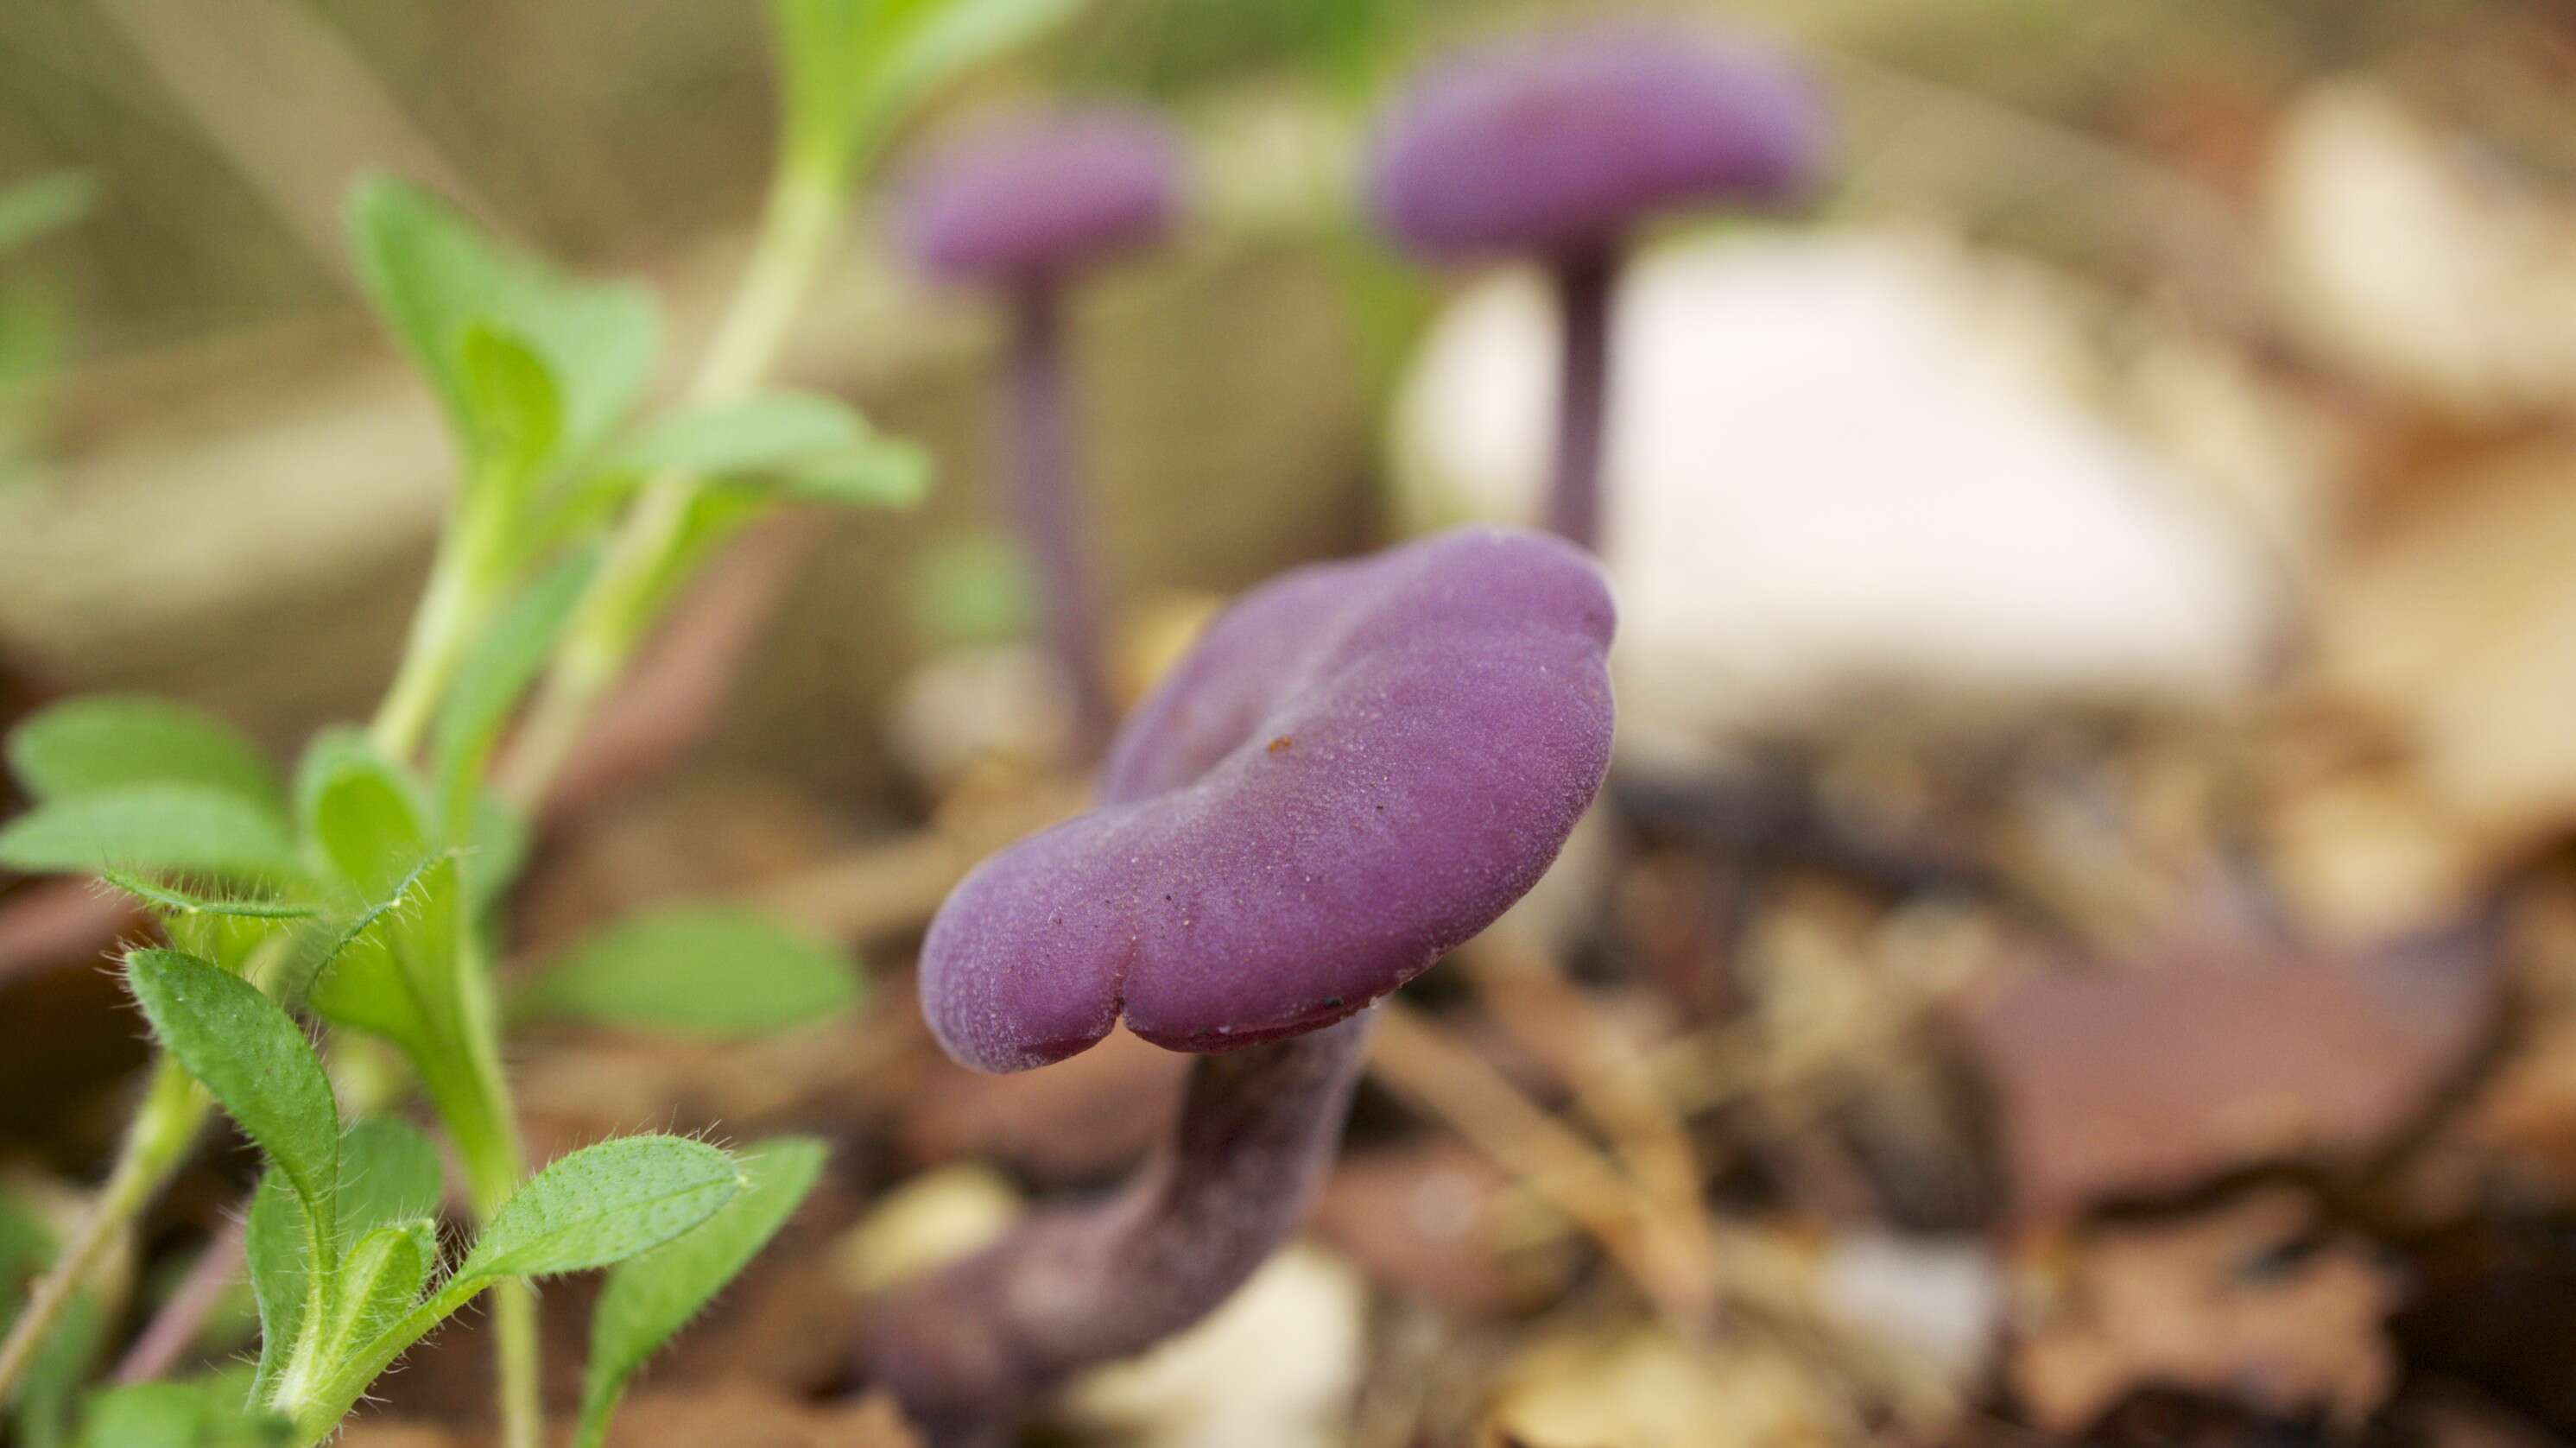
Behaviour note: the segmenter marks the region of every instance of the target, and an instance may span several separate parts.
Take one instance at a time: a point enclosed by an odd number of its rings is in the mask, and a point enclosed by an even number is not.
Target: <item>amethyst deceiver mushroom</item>
[[[1066,288],[1089,268],[1162,240],[1176,219],[1182,166],[1179,145],[1167,127],[1145,111],[1102,105],[1033,114],[988,124],[917,162],[902,188],[904,241],[920,266],[935,276],[996,289],[1012,309],[1006,407],[1016,525],[1039,576],[1048,646],[1072,690],[1086,744],[1097,746],[1115,718],[1105,679],[1064,379],[1063,299]]]
[[[1551,270],[1562,313],[1562,362],[1549,527],[1586,547],[1598,548],[1613,291],[1626,236],[1646,215],[1702,203],[1772,203],[1800,193],[1820,166],[1825,132],[1822,101],[1784,55],[1749,42],[1722,45],[1685,33],[1635,27],[1556,35],[1470,52],[1439,63],[1416,80],[1380,125],[1371,172],[1371,202],[1381,225],[1400,245],[1434,260],[1535,256]]]
[[[1121,1193],[1102,1203],[1041,1214],[996,1247],[901,1291],[875,1318],[867,1365],[942,1448],[992,1441],[1027,1397],[1090,1363],[1132,1354],[1196,1320],[1230,1294],[1301,1220],[1333,1152],[1360,1066],[1370,1006],[1489,925],[1539,879],[1596,793],[1608,769],[1613,715],[1605,662],[1615,616],[1599,567],[1579,550],[1540,534],[1470,527],[1356,561],[1307,566],[1254,591],[1227,612],[1123,728],[1104,766],[1096,809],[990,857],[953,891],[929,929],[919,975],[924,1012],[937,1039],[962,1064],[996,1073],[1043,1066],[1094,1045],[1121,1022],[1152,1043],[1197,1054],[1174,1135]]]

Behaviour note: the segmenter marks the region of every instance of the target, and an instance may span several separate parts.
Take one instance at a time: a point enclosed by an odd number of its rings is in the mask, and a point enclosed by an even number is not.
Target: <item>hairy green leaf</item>
[[[275,770],[254,744],[225,721],[185,706],[148,696],[96,695],[63,701],[31,716],[12,733],[7,744],[10,767],[32,797],[49,801],[155,785],[183,785],[230,793],[282,817],[284,794]]]
[[[850,1009],[860,996],[855,963],[837,948],[795,932],[763,912],[736,905],[699,903],[669,907],[624,918],[581,944],[564,961],[538,974],[524,990],[518,1007],[529,1014],[572,1016],[682,1035],[719,1038],[748,1036],[829,1019]]]
[[[196,874],[249,881],[292,880],[300,875],[298,856],[283,824],[267,810],[235,793],[197,785],[153,784],[107,792],[79,794],[42,803],[0,828],[0,863],[27,872],[93,872],[110,868],[149,873]]]
[[[309,989],[309,1005],[333,1024],[366,1031],[394,1042],[416,1061],[454,1051],[461,1041],[461,1004],[458,991],[460,906],[457,866],[453,857],[442,855],[422,862],[381,901],[357,918],[322,964]]]
[[[139,950],[128,956],[127,979],[156,1035],[174,1058],[207,1089],[286,1177],[301,1200],[316,1242],[333,1243],[340,1131],[336,1106],[324,1069],[300,1026],[281,1008],[240,977],[175,950]]]
[[[280,898],[265,891],[212,888],[147,879],[117,870],[101,871],[102,881],[144,902],[159,918],[170,946],[232,972],[267,981],[269,968],[281,969],[283,980],[296,981],[310,972],[306,965],[330,935],[322,907],[297,899]],[[279,1000],[292,1000],[292,994],[280,993]]]
[[[615,1138],[560,1157],[523,1185],[495,1215],[441,1298],[460,1290],[468,1294],[498,1279],[543,1277],[591,1269],[635,1257],[696,1227],[732,1199],[740,1184],[740,1169],[727,1153],[701,1142],[663,1134]]]
[[[468,375],[467,336],[478,325],[511,339],[544,368],[558,399],[554,450],[579,451],[600,440],[629,409],[651,375],[661,325],[650,293],[632,285],[580,283],[529,257],[506,251],[445,205],[402,183],[379,177],[360,182],[348,208],[352,245],[364,286],[395,337],[437,391],[461,440],[478,449],[498,431],[524,439],[523,426],[496,423],[482,410],[493,401],[489,374],[480,384]],[[524,415],[524,373],[502,387],[506,408]]]
[[[310,919],[320,914],[320,907],[305,902],[219,893],[157,882],[117,869],[100,870],[100,880],[158,910],[173,915],[206,915],[242,919],[278,921]]]
[[[613,1269],[593,1313],[578,1445],[602,1445],[617,1401],[642,1364],[683,1327],[773,1239],[815,1185],[826,1159],[826,1146],[813,1138],[785,1137],[759,1142],[739,1157],[746,1184],[722,1209],[693,1231]]]
[[[281,1171],[264,1172],[254,1193],[245,1231],[246,1266],[260,1324],[261,1340],[253,1390],[256,1399],[265,1402],[301,1333],[312,1269],[310,1230],[294,1191]]]
[[[294,967],[299,954],[309,958],[326,932],[322,918],[277,917],[211,912],[181,912],[161,911],[161,922],[171,947],[237,974],[251,975],[265,950],[278,945],[291,952],[282,963],[290,980],[301,974]],[[254,978],[270,979],[262,973]]]
[[[438,1261],[436,1227],[423,1218],[382,1226],[364,1235],[351,1247],[341,1267],[337,1289],[338,1315],[319,1340],[315,1361],[335,1365],[358,1352],[403,1321],[413,1308]]]
[[[441,1196],[441,1168],[435,1148],[418,1129],[397,1118],[370,1118],[351,1127],[341,1140],[338,1165],[338,1219],[342,1238],[363,1240],[369,1233],[434,1216]],[[262,1331],[254,1394],[265,1401],[301,1333],[313,1266],[307,1228],[292,1188],[278,1171],[265,1173],[253,1198],[246,1231],[247,1264]],[[389,1318],[361,1332],[345,1324],[343,1348],[369,1340],[391,1324]],[[424,1274],[435,1261],[434,1237],[422,1256]],[[353,1259],[343,1276],[357,1271]]]

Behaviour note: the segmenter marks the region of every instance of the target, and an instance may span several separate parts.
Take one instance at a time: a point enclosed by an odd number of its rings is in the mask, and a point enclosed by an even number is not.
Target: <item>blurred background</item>
[[[1508,927],[1409,994],[1421,1021],[1380,1056],[1314,1231],[1207,1328],[1144,1363],[1084,1380],[1048,1416],[1049,1441],[1578,1447],[1838,1442],[2536,1445],[2576,1440],[2576,306],[2576,15],[2554,0],[1794,1],[1638,9],[1460,0],[1092,0],[1043,44],[979,75],[893,150],[990,108],[1066,94],[1144,101],[1185,128],[1193,176],[1180,239],[1083,287],[1071,314],[1078,421],[1123,690],[1133,698],[1223,598],[1280,569],[1463,518],[1533,515],[1553,387],[1552,320],[1530,275],[1417,267],[1385,245],[1357,201],[1370,118],[1419,61],[1473,39],[1631,13],[1779,38],[1833,98],[1836,160],[1816,197],[1785,216],[1680,216],[1648,237],[1625,287],[1609,467],[1622,746],[1602,807]],[[281,757],[382,690],[426,568],[454,466],[435,406],[360,305],[341,236],[341,197],[362,170],[398,172],[569,268],[648,280],[671,310],[674,385],[732,285],[770,160],[774,88],[759,7],[670,0],[15,0],[0,9],[0,182],[54,178],[1,219],[0,436],[0,726],[51,699],[108,689],[168,693],[231,718]],[[632,1442],[900,1442],[837,1402],[863,1293],[1042,1195],[1114,1182],[1167,1108],[1179,1064],[1126,1038],[1031,1077],[973,1077],[929,1044],[907,985],[920,925],[964,864],[1079,799],[992,478],[997,308],[917,276],[864,202],[779,368],[932,450],[939,481],[918,511],[793,518],[756,531],[683,606],[523,884],[513,958],[536,962],[617,911],[674,897],[749,896],[861,950],[874,991],[853,1016],[757,1043],[549,1023],[514,1047],[539,1154],[638,1126],[817,1129],[840,1144],[828,1187],[638,1399]],[[143,1046],[100,952],[141,925],[85,884],[0,878],[0,1182],[29,1203],[62,1199],[103,1159]],[[419,1357],[354,1443],[475,1443],[486,1362],[463,1329]],[[144,1292],[220,1225],[247,1167],[212,1153],[137,1246]],[[577,1342],[581,1286],[549,1294]]]

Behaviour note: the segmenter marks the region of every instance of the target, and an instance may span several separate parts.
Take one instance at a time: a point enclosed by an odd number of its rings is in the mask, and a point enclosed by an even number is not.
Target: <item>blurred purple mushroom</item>
[[[1587,547],[1598,549],[1612,295],[1626,235],[1647,214],[1709,202],[1772,203],[1801,193],[1820,166],[1826,130],[1822,100],[1784,55],[1748,42],[1722,46],[1682,32],[1627,28],[1548,37],[1469,53],[1439,64],[1418,79],[1385,119],[1376,143],[1370,199],[1382,225],[1399,244],[1441,260],[1533,255],[1550,267],[1562,302],[1563,356],[1550,528]]]
[[[1196,1320],[1233,1292],[1301,1220],[1332,1154],[1359,1071],[1370,1006],[1487,926],[1539,879],[1604,780],[1613,708],[1605,668],[1614,612],[1598,567],[1576,549],[1537,534],[1465,528],[1359,561],[1308,566],[1257,590],[1230,610],[1124,728],[1104,768],[1098,808],[989,858],[952,893],[931,927],[921,960],[921,1000],[935,1036],[963,1064],[997,1073],[1045,1065],[1090,1047],[1119,1024],[1196,1062],[1173,1138],[1116,1198],[1042,1214],[994,1248],[901,1291],[876,1314],[867,1365],[942,1448],[993,1442],[1029,1396],[1088,1364],[1135,1353]]]
[[[1182,166],[1179,146],[1166,126],[1147,112],[1095,105],[993,123],[918,162],[903,188],[905,242],[921,266],[936,276],[997,289],[1013,310],[1007,405],[1019,532],[1040,576],[1048,645],[1073,691],[1087,745],[1105,738],[1116,713],[1106,687],[1063,375],[1062,295],[1084,269],[1160,241],[1174,224]]]

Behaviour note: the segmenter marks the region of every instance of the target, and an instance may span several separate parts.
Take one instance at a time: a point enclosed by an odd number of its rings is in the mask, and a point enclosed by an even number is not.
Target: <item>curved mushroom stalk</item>
[[[1371,1015],[1364,1013],[1319,1031],[1198,1059],[1172,1137],[1117,1196],[1095,1204],[1044,1212],[993,1247],[899,1291],[880,1308],[865,1349],[869,1376],[890,1388],[935,1448],[980,1448],[1002,1441],[1025,1401],[1091,1364],[1134,1354],[1197,1321],[1227,1298],[1280,1246],[1302,1220],[1334,1154],[1360,1069]]]
[[[1148,1042],[1200,1055],[1171,1143],[1109,1203],[1040,1217],[995,1248],[879,1306],[868,1365],[944,1448],[976,1448],[1004,1433],[1022,1401],[1081,1366],[1137,1351],[1206,1314],[1247,1278],[1302,1217],[1332,1152],[1355,1077],[1370,1007],[1494,921],[1542,876],[1606,777],[1614,716],[1606,668],[1615,612],[1599,567],[1577,548],[1539,535],[1466,528],[1360,561],[1310,566],[1270,582],[1227,612],[1122,727],[1102,769],[1098,807],[988,858],[953,891],[924,938],[919,985],[926,1021],[951,1058],[984,1071],[1032,1070],[1091,1047],[1122,1022]]]

